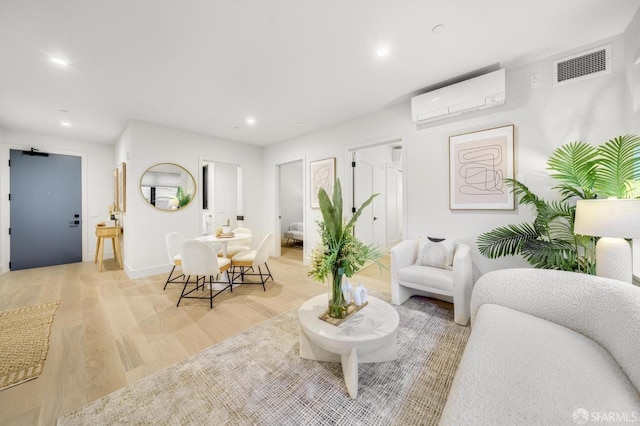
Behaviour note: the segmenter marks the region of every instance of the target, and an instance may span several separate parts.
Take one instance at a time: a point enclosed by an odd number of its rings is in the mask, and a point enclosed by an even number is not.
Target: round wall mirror
[[[177,211],[185,207],[195,198],[196,190],[195,180],[191,174],[184,168],[176,164],[170,163],[159,163],[147,169],[142,176],[140,182],[140,190],[143,197],[149,204],[160,210],[167,211]]]

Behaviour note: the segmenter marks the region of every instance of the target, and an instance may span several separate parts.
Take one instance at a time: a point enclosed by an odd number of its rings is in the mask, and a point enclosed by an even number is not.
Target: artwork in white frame
[[[126,163],[122,162],[116,170],[117,176],[117,188],[118,186],[117,195],[117,210],[120,212],[126,212]]]
[[[333,187],[335,179],[335,157],[326,159],[310,162],[310,176],[311,192],[310,196],[311,202],[311,208],[319,208],[318,192],[320,188],[324,188],[330,198],[333,193]]]
[[[453,136],[449,137],[450,201],[450,209],[511,210],[515,208],[514,197],[509,186],[505,183],[505,179],[514,177],[514,125],[509,125],[501,127]]]

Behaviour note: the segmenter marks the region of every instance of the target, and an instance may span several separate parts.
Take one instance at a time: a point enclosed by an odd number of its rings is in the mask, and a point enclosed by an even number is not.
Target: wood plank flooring
[[[0,276],[0,311],[58,299],[60,303],[51,331],[50,348],[43,372],[39,378],[0,392],[0,425],[54,425],[57,418],[109,393],[277,315],[297,307],[309,298],[326,291],[325,286],[311,281],[307,276],[308,267],[302,265],[302,250],[298,247],[283,247],[283,256],[268,260],[275,282],[268,281],[266,293],[261,286],[241,286],[214,299],[214,308],[210,310],[208,300],[182,300],[180,307],[176,307],[182,285],[170,284],[164,292],[165,274],[131,281],[112,259],[105,260],[105,272],[97,272],[97,266],[88,262],[9,272]],[[379,273],[374,265],[357,278],[368,288],[390,294],[389,271]]]

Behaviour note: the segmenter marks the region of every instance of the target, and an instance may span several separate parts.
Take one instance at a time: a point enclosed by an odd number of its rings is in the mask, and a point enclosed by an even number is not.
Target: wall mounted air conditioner
[[[502,69],[473,78],[411,98],[412,120],[417,123],[425,123],[447,118],[467,112],[480,110],[494,107],[504,104],[506,96],[505,89],[505,70]]]

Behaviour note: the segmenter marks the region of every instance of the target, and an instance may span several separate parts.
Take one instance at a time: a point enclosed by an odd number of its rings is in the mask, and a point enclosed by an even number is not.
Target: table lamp
[[[596,276],[611,278],[631,283],[633,275],[632,255],[631,246],[624,238],[640,238],[640,199],[620,199],[611,198],[595,200],[577,200],[574,230],[576,234],[601,237],[596,244]]]

